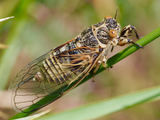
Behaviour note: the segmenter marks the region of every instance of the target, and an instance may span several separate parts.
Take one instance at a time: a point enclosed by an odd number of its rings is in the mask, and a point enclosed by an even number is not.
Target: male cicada
[[[47,105],[61,97],[66,93],[66,91],[70,90],[77,86],[89,73],[93,69],[94,74],[96,72],[101,64],[106,68],[107,57],[108,51],[112,51],[115,45],[122,46],[129,43],[133,43],[142,48],[141,46],[132,41],[129,37],[134,32],[138,40],[139,38],[136,28],[133,26],[129,25],[125,27],[120,31],[120,27],[119,23],[117,23],[115,19],[110,16],[106,16],[102,21],[95,24],[87,28],[81,32],[78,36],[54,49],[52,49],[47,53],[36,59],[23,68],[17,75],[11,84],[10,88],[13,92],[13,98],[12,96],[14,108],[19,111],[25,112],[29,112],[37,110]],[[45,97],[49,97],[54,99],[46,99],[47,102],[45,104],[41,104],[41,99]],[[73,82],[76,83],[69,89],[68,89]]]

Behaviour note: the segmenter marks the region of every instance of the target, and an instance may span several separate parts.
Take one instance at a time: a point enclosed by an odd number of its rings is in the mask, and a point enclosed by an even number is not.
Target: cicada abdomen
[[[100,22],[96,24],[89,27],[83,31],[75,38],[63,44],[40,57],[30,63],[19,72],[16,77],[10,85],[10,89],[13,90],[13,106],[17,111],[28,112],[34,111],[39,109],[61,97],[65,93],[69,90],[73,89],[76,86],[87,76],[93,68],[95,73],[101,64],[105,67],[107,61],[107,57],[108,51],[112,50],[114,46],[119,45],[121,46],[128,43],[134,43],[129,37],[132,33],[133,29],[138,39],[139,37],[134,26],[129,25],[122,29],[121,33],[120,30],[120,26],[113,17],[107,16]],[[53,99],[47,99],[45,104],[40,101],[45,98],[49,97]],[[68,87],[74,82],[76,83],[72,88],[68,89]],[[119,33],[120,32],[120,36]]]

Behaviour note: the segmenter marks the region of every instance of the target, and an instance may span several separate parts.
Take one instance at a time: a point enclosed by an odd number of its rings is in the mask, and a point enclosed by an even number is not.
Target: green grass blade
[[[22,47],[19,41],[19,39],[16,39],[17,34],[19,30],[21,30],[22,25],[21,27],[21,25],[17,25],[16,29],[15,27],[14,30],[15,31],[11,31],[10,36],[7,38],[11,41],[9,41],[10,47],[6,50],[5,50],[3,55],[0,61],[0,80],[1,78],[0,90],[3,90],[5,87],[7,82],[12,69],[17,58],[21,48]]]
[[[26,17],[25,15],[26,11],[26,8],[29,3],[33,1],[31,0],[27,0],[29,1],[23,1],[19,2],[19,5],[17,6],[22,6],[23,4],[23,7],[17,11],[13,13],[15,17],[13,18],[15,19],[10,19],[14,21],[14,22],[8,35],[6,36],[8,36],[6,40],[6,44],[9,45],[9,48],[3,51],[1,56],[0,63],[0,78],[1,82],[0,86],[0,90],[4,90],[5,87],[7,82],[12,69],[16,60],[18,56],[22,46],[21,41],[22,40],[18,37],[21,32],[23,28],[26,23],[25,21]],[[22,15],[23,12],[23,17]]]
[[[103,116],[106,115],[117,112],[118,111],[126,109],[134,106],[137,105],[144,103],[157,98],[160,97],[160,86],[150,89],[141,91],[139,91],[135,93],[130,94],[118,97],[112,99],[99,102],[88,105],[83,106],[75,108],[70,110],[55,114],[51,115],[47,115],[43,117],[38,119],[39,120],[75,120],[90,120],[98,118]]]

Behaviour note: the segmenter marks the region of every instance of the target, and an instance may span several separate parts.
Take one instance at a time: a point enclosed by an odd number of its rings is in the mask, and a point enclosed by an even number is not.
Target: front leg
[[[119,39],[118,42],[117,46],[118,45],[122,46],[129,43],[130,43],[134,44],[140,47],[140,48],[144,48],[143,47],[136,43],[131,40],[133,39],[129,39],[129,36],[132,36],[134,30],[135,35],[136,33],[136,38],[139,39],[139,36],[137,31],[135,27],[130,25],[127,26],[122,29],[122,30],[118,39]]]

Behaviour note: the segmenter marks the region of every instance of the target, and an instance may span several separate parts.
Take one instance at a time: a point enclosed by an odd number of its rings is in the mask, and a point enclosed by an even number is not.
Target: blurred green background
[[[20,70],[31,61],[47,52],[51,49],[75,37],[84,29],[89,26],[102,20],[104,16],[109,15],[114,16],[116,11],[116,7],[118,7],[117,21],[120,23],[122,28],[127,25],[130,24],[136,27],[139,34],[142,37],[149,33],[160,26],[160,17],[159,13],[160,9],[160,1],[158,0],[109,0],[32,0],[0,0],[0,19],[9,16],[14,16],[15,18],[0,23],[0,42],[10,47],[7,49],[0,49],[0,91],[0,118],[6,119],[17,113],[11,108],[11,92],[7,90],[11,82]],[[107,70],[96,76],[94,84],[91,80],[78,87],[57,101],[45,107],[42,111],[51,108],[55,108],[54,112],[65,110],[85,104],[125,94],[159,85],[160,85],[160,65],[159,63],[160,59],[159,48],[160,39],[158,39],[121,61],[114,65],[113,68],[108,71]],[[160,101],[157,102],[149,103],[138,106],[99,118],[98,120],[150,120],[160,120]],[[117,47],[109,55],[110,57],[126,47]],[[136,41],[135,37],[132,38]]]

